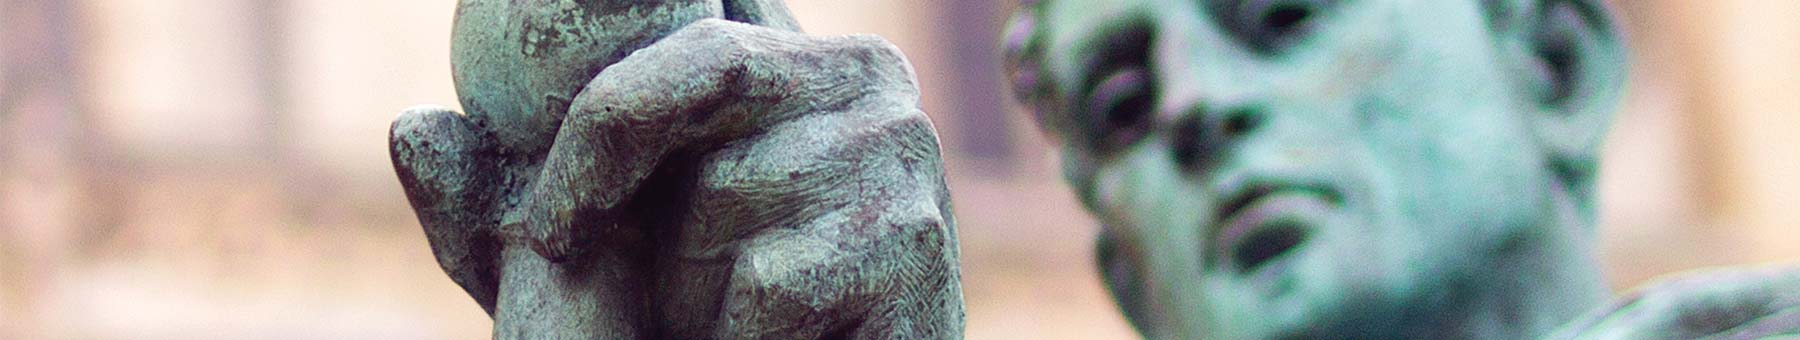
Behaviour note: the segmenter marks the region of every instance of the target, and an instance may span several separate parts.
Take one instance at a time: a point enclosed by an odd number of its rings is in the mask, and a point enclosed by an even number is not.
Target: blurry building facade
[[[439,271],[388,165],[385,146],[388,123],[401,109],[416,104],[457,105],[449,73],[448,46],[453,0],[0,0],[0,321],[0,338],[486,338],[487,316]],[[1698,267],[1800,260],[1800,126],[1800,42],[1800,2],[1739,0],[1731,1],[1618,1],[1634,52],[1631,85],[1608,145],[1601,177],[1603,258],[1614,287],[1628,287],[1660,274]],[[1130,334],[1099,284],[1090,253],[1095,227],[1061,183],[1051,145],[1012,100],[1000,74],[997,40],[1012,1],[857,1],[789,0],[804,27],[814,34],[874,33],[896,42],[914,63],[942,140],[961,231],[970,339],[1116,339]]]

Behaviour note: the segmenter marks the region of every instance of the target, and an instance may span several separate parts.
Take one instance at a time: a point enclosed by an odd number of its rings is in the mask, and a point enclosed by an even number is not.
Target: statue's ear
[[[1519,18],[1524,30],[1516,31],[1527,49],[1519,56],[1534,76],[1523,84],[1538,108],[1531,118],[1539,144],[1543,146],[1556,173],[1581,201],[1592,199],[1588,193],[1597,165],[1598,153],[1623,90],[1626,67],[1626,49],[1607,9],[1600,0],[1527,0],[1529,5]]]
[[[1116,303],[1121,309],[1127,320],[1146,338],[1155,338],[1149,332],[1154,330],[1145,326],[1150,320],[1145,319],[1148,307],[1145,298],[1145,285],[1139,265],[1141,253],[1119,238],[1111,228],[1103,228],[1096,242],[1097,263],[1106,287]]]
[[[800,31],[800,27],[787,8],[782,0],[725,0],[723,3],[726,20],[739,22],[791,31]]]

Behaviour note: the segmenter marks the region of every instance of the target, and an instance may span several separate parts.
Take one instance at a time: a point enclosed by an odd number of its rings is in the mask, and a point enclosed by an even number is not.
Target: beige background
[[[438,270],[394,178],[385,153],[385,131],[395,112],[414,104],[455,105],[447,54],[452,0],[0,0],[0,339],[117,338],[326,338],[471,339],[488,337],[486,316]],[[1663,273],[1726,264],[1800,262],[1800,94],[1800,2],[1763,0],[1709,1],[1619,1],[1635,54],[1630,92],[1604,158],[1602,252],[1613,287],[1626,288]],[[809,31],[818,34],[875,33],[896,42],[915,63],[926,93],[926,106],[943,135],[963,247],[970,339],[1086,339],[1130,337],[1094,276],[1088,243],[1095,229],[1059,181],[1051,148],[1006,95],[993,52],[1009,1],[792,0],[790,5]]]

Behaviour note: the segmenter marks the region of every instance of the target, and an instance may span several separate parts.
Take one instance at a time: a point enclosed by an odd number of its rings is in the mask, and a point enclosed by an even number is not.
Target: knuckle
[[[483,136],[475,125],[459,114],[446,109],[434,108],[416,108],[405,111],[398,116],[390,128],[389,154],[398,165],[410,167],[426,167],[434,172],[443,172],[474,165],[474,158],[485,145]]]
[[[691,34],[700,34],[704,36],[717,36],[731,34],[733,27],[741,24],[733,22],[728,20],[716,18],[705,18],[690,24],[680,31],[687,32],[691,32]]]
[[[743,31],[745,24],[714,18],[708,18],[696,22],[682,29],[670,37],[678,41],[689,42],[702,49],[709,50],[712,55],[740,55],[750,49]]]
[[[462,116],[446,108],[434,106],[416,106],[402,111],[396,118],[390,129],[393,136],[397,141],[414,141],[426,139],[443,139],[440,137],[457,137],[467,131],[470,127]]]
[[[925,245],[942,245],[950,243],[951,234],[949,230],[950,221],[945,217],[938,214],[933,211],[919,213],[913,220],[912,229],[915,240]],[[928,206],[933,206],[936,204],[924,204]]]
[[[461,115],[447,109],[435,107],[415,107],[404,111],[395,119],[390,132],[389,151],[402,185],[414,203],[430,206],[460,201],[443,199],[474,194],[489,185],[478,175],[491,167],[480,156],[485,144],[479,131]]]
[[[885,119],[854,138],[863,141],[896,146],[888,151],[897,152],[905,158],[920,158],[939,159],[939,141],[933,124],[929,116],[917,109],[908,109],[904,110],[892,110]]]
[[[758,46],[756,27],[741,23],[715,18],[708,18],[690,24],[653,45],[640,54],[655,54],[654,58],[648,57],[640,58],[648,60],[645,65],[636,69],[646,77],[671,80],[678,82],[692,82],[697,78],[703,83],[710,82],[719,83],[733,81],[736,75],[741,75],[746,65],[764,53]],[[615,86],[634,87],[634,83],[622,83]]]
[[[878,36],[865,34],[846,35],[844,39],[848,45],[870,56],[884,59],[897,60],[905,60],[904,55],[901,51],[898,46],[885,39]]]
[[[947,224],[945,219],[935,214],[922,214],[921,216],[917,216],[909,226],[907,230],[912,238],[910,241],[917,243],[917,245],[929,248],[934,247],[941,246],[950,242]]]
[[[906,132],[923,132],[935,135],[935,130],[930,117],[921,110],[913,109],[897,110],[892,111],[893,116],[888,125],[890,129]]]
[[[911,87],[917,87],[914,83],[915,73],[901,49],[896,45],[878,36],[858,34],[844,37],[842,41],[847,45],[848,55],[852,56],[866,65],[878,79],[896,83]]]
[[[929,117],[921,111],[916,109],[877,109],[873,114],[877,119],[865,125],[860,124],[841,127],[843,134],[855,141],[869,141],[873,142],[886,141],[891,141],[895,138],[921,133],[935,135],[935,131]]]

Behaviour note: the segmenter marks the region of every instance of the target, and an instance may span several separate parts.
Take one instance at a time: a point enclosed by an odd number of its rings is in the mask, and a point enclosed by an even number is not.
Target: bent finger
[[[552,259],[565,257],[597,236],[621,229],[610,223],[617,210],[638,188],[639,184],[672,153],[704,150],[763,131],[782,122],[809,115],[836,112],[878,101],[887,106],[917,107],[918,94],[910,67],[894,46],[873,37],[814,38],[803,34],[713,19],[695,23],[603,71],[577,97],[536,182],[515,223],[503,228],[530,241],[537,251]],[[576,222],[598,224],[578,228]]]

